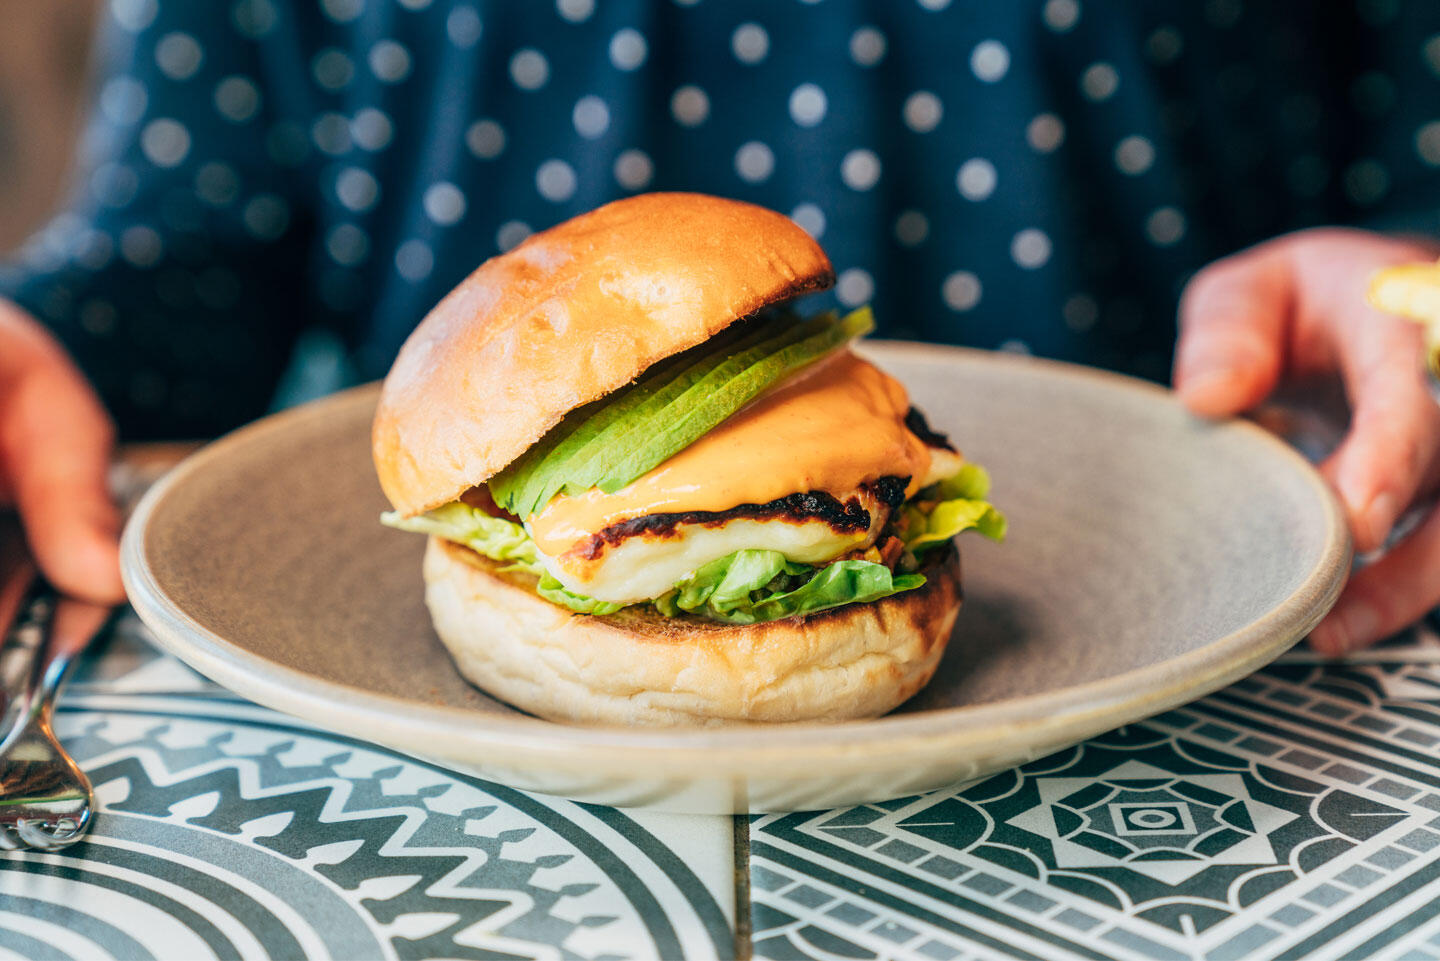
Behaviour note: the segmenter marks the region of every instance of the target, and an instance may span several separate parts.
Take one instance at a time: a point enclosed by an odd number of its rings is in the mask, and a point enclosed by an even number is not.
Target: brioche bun
[[[372,435],[374,461],[383,491],[401,515],[412,516],[449,502],[504,468],[574,409],[619,389],[653,364],[693,346],[760,309],[834,284],[831,263],[810,235],[785,216],[755,205],[698,194],[656,193],[621,199],[530,237],[514,249],[481,265],[430,312],[405,343],[384,383]]]
[[[423,563],[426,599],[436,629],[464,677],[487,692],[518,708],[550,720],[615,725],[681,725],[818,720],[834,721],[879,716],[908,699],[930,680],[943,653],[961,604],[960,561],[954,547],[925,570],[926,585],[872,603],[852,604],[807,616],[738,627],[690,617],[669,618],[641,606],[603,617],[574,614],[537,596],[534,576],[509,570],[463,546],[431,537]]]

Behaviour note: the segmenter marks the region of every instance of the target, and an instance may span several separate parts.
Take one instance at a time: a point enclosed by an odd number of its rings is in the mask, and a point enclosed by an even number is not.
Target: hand
[[[63,593],[108,605],[124,600],[118,562],[119,514],[105,486],[114,430],[96,395],[61,347],[47,332],[13,305],[0,300],[0,504],[17,507],[32,552],[46,577]]]
[[[1175,381],[1181,400],[1195,413],[1209,417],[1229,416],[1256,407],[1284,380],[1322,375],[1338,378],[1352,408],[1348,433],[1320,470],[1339,494],[1359,553],[1381,548],[1398,518],[1417,500],[1432,492],[1440,479],[1440,408],[1429,394],[1424,380],[1422,335],[1417,324],[1376,312],[1364,302],[1368,279],[1376,269],[1402,262],[1434,259],[1437,251],[1417,243],[1357,230],[1319,229],[1282,236],[1212,264],[1196,275],[1182,296],[1180,340],[1175,361]],[[1338,656],[1369,644],[1412,623],[1440,601],[1440,512],[1436,512],[1379,560],[1355,572],[1334,609],[1310,635],[1311,646],[1323,654]]]

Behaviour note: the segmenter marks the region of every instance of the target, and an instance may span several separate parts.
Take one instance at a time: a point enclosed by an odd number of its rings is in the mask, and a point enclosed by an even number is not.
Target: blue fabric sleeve
[[[207,436],[254,417],[265,409],[306,312],[305,274],[310,238],[303,170],[305,133],[284,116],[266,67],[284,70],[295,52],[266,47],[290,35],[273,22],[286,11],[263,0],[231,4],[123,0],[107,5],[99,45],[94,104],[83,137],[69,206],[26,244],[15,261],[0,268],[0,294],[19,303],[54,332],[94,383],[127,439]]]

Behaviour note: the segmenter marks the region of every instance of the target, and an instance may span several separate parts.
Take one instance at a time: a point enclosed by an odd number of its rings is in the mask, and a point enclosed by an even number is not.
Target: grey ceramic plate
[[[931,686],[891,716],[868,722],[759,728],[646,730],[572,727],[533,719],[485,696],[462,681],[428,624],[420,576],[422,538],[382,528],[375,520],[385,505],[370,466],[368,436],[375,389],[361,388],[257,423],[217,442],[188,460],[147,495],[124,534],[123,569],[135,607],[166,647],[206,675],[256,701],[322,725],[513,786],[603,803],[710,812],[828,807],[913,793],[1009,767],[1203,695],[1269,662],[1302,636],[1334,601],[1351,552],[1339,508],[1318,475],[1288,447],[1250,423],[1205,424],[1188,417],[1162,389],[1116,376],[1019,357],[917,345],[870,344],[866,351],[908,385],[917,404],[995,479],[994,499],[1011,518],[1011,536],[1002,547],[973,537],[962,541],[967,600],[947,656]]]

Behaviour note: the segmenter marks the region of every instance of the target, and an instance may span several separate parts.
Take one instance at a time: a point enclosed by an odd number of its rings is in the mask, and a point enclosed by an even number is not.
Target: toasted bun
[[[383,490],[400,513],[411,516],[455,499],[508,465],[572,410],[618,389],[656,362],[706,340],[731,323],[768,306],[833,284],[833,270],[824,253],[806,232],[781,214],[747,203],[694,194],[645,194],[617,201],[535,235],[511,251],[485,262],[434,308],[405,343],[384,384],[372,434],[374,460]]]
[[[925,586],[872,603],[850,605],[809,616],[738,627],[690,618],[668,618],[641,607],[605,617],[572,614],[535,594],[533,576],[500,571],[500,565],[462,546],[431,537],[423,565],[427,601],[436,630],[465,677],[490,694],[528,712],[552,720],[597,724],[660,725],[839,720],[878,716],[898,706],[929,682],[948,640],[961,603],[959,556],[954,550],[928,570]]]

